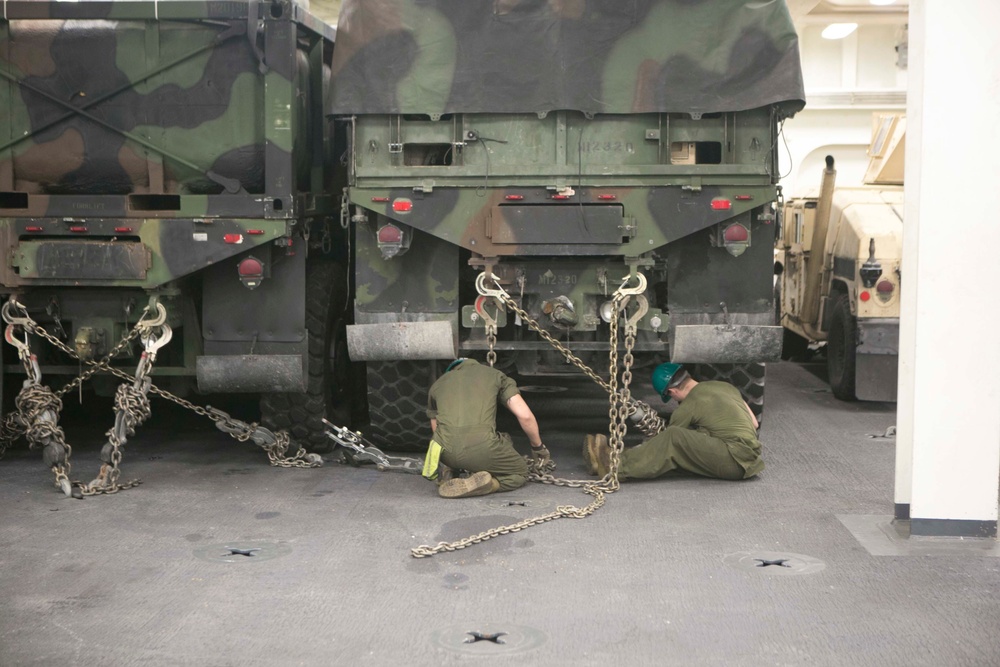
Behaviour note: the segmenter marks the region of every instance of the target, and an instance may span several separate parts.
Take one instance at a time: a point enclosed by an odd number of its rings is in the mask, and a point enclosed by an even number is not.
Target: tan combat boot
[[[606,436],[602,434],[588,434],[585,438],[583,453],[584,458],[589,474],[595,475],[603,477],[610,471],[611,463],[611,449]]]
[[[500,483],[492,477],[490,473],[485,471],[479,471],[465,478],[457,478],[449,480],[438,487],[439,495],[444,498],[460,498],[486,495],[498,491],[500,487]]]

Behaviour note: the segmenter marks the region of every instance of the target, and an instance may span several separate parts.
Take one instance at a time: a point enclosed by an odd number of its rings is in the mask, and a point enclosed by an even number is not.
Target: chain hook
[[[161,335],[157,335],[151,330],[143,334],[141,338],[146,354],[152,358],[155,358],[156,354],[160,348],[164,347],[172,339],[172,328],[168,325],[162,323],[159,327]]]
[[[6,327],[5,334],[5,339],[8,343],[17,348],[19,357],[23,359],[26,356],[30,354],[30,350],[27,331],[24,332],[24,340],[23,342],[16,337],[15,329],[18,325],[11,323]]]
[[[646,277],[641,273],[633,274],[638,280],[638,285],[633,288],[626,287],[631,279],[632,279],[633,275],[625,276],[622,280],[622,283],[618,290],[619,293],[629,296],[641,295],[646,291],[647,283]]]
[[[648,299],[643,294],[639,294],[636,298],[637,307],[636,312],[626,319],[626,331],[635,332],[638,326],[639,321],[646,315],[649,309]]]
[[[26,328],[32,321],[25,306],[17,301],[15,296],[11,295],[2,307],[2,316],[4,321],[11,325],[17,325]],[[10,311],[15,308],[23,312],[23,315],[15,315]]]
[[[503,297],[508,296],[505,290],[499,284],[499,279],[495,274],[484,272],[478,275],[475,282],[478,293],[483,296],[491,297],[503,300]],[[487,288],[485,282],[488,276],[497,285],[496,289]]]
[[[162,303],[156,301],[155,304],[146,307],[142,316],[137,323],[136,327],[147,329],[164,325],[166,321],[166,310]],[[150,308],[155,305],[156,315],[147,320],[147,317],[150,317]]]

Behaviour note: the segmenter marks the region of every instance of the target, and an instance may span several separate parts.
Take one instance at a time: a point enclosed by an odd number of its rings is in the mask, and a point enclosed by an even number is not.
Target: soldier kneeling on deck
[[[457,498],[479,496],[499,491],[511,491],[524,485],[527,480],[528,469],[525,459],[517,453],[508,434],[496,432],[496,416],[498,400],[515,415],[531,446],[533,458],[542,465],[550,459],[549,452],[542,442],[536,419],[520,394],[515,382],[502,372],[471,359],[459,358],[449,365],[442,376],[435,381],[429,391],[427,415],[430,419],[433,435],[425,462],[423,475],[431,479],[439,478],[439,495],[446,498]],[[464,478],[451,477],[454,470],[466,470],[473,474]],[[442,472],[438,475],[439,462]]]
[[[736,480],[752,477],[764,469],[757,432],[758,422],[738,390],[728,383],[719,381],[697,382],[678,364],[667,363],[657,366],[653,373],[652,384],[663,400],[676,399],[680,404],[671,417],[669,427],[636,447],[621,452],[618,476],[620,480],[656,478],[678,469],[713,478]],[[611,468],[611,450],[606,435],[587,435],[583,453],[590,473],[605,476]]]

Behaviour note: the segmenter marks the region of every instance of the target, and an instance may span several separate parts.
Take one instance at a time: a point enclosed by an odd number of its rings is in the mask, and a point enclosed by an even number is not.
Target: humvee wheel
[[[847,295],[839,294],[835,299],[832,307],[830,328],[827,345],[827,360],[828,378],[833,394],[839,399],[847,401],[856,400],[855,389],[856,319],[851,315]]]
[[[766,366],[763,362],[749,364],[697,364],[692,372],[694,379],[700,381],[710,381],[715,380],[728,382],[738,389],[760,424],[764,405],[764,397]]]
[[[426,416],[428,390],[437,377],[437,361],[392,361],[388,362],[367,362],[368,386],[368,404],[371,426],[363,432],[365,437],[381,448],[396,451],[425,451],[431,436],[429,421]]]
[[[306,285],[306,327],[308,331],[308,366],[307,391],[303,393],[279,393],[263,394],[259,400],[263,426],[273,430],[287,430],[291,436],[293,446],[300,445],[312,452],[323,453],[331,451],[335,443],[326,436],[321,419],[325,418],[340,425],[346,425],[350,415],[348,364],[343,332],[347,290],[347,274],[342,265],[326,259],[314,259],[307,264]]]

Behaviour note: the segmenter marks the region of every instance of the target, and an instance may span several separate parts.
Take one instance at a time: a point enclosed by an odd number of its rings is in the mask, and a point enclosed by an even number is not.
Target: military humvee
[[[301,425],[295,436],[321,433],[312,445],[323,445],[320,420],[332,403],[328,349],[336,348],[336,333],[347,298],[347,260],[339,222],[332,148],[324,109],[335,31],[291,2],[21,2],[5,1],[0,38],[0,294],[16,296],[34,320],[87,361],[104,358],[136,322],[152,298],[164,305],[175,336],[159,354],[155,369],[156,383],[176,392],[264,392],[263,413],[271,425]],[[47,385],[78,374],[86,365],[39,339],[30,341]],[[134,371],[141,348],[133,341],[111,363]],[[23,376],[24,369],[6,344],[3,373]],[[110,395],[117,378],[96,376],[95,388]],[[18,383],[7,382],[7,397],[15,393]]]
[[[348,126],[348,197],[353,209],[356,297],[347,343],[352,360],[367,362],[372,437],[381,442],[423,440],[425,391],[439,371],[438,361],[486,353],[483,302],[474,284],[479,274],[492,275],[534,320],[600,372],[607,374],[611,297],[624,278],[638,272],[647,277],[649,309],[639,322],[635,369],[667,360],[697,364],[696,376],[732,378],[759,414],[763,396],[763,361],[778,358],[782,331],[773,323],[772,276],[778,146],[781,123],[804,106],[797,38],[784,2],[637,0],[549,2],[537,0],[344,0],[333,66],[331,114]],[[498,318],[497,366],[523,375],[577,372],[521,319],[500,311],[484,313]]]
[[[829,381],[834,394],[844,400],[896,401],[900,304],[903,198],[903,164],[905,149],[905,115],[876,113],[873,117],[873,132],[869,152],[870,162],[861,187],[835,187],[836,175],[834,160],[829,155],[819,196],[790,199],[784,206],[784,231],[778,240],[777,289],[780,294],[780,322],[785,329],[783,357],[793,358],[804,353],[810,342],[826,342]]]

